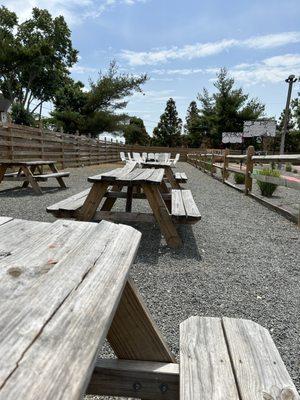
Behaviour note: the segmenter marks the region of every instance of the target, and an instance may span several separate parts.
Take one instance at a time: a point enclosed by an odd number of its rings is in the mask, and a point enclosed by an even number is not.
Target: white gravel
[[[186,163],[179,163],[177,170],[186,172],[189,180],[186,186],[191,189],[202,215],[202,220],[194,226],[180,226],[180,233],[184,240],[184,246],[178,250],[169,249],[161,237],[158,226],[142,224],[135,225],[143,234],[141,245],[131,272],[151,312],[173,351],[178,354],[179,323],[191,315],[220,316],[247,318],[257,322],[269,329],[288,369],[298,388],[300,388],[299,370],[300,366],[300,326],[299,322],[300,312],[300,240],[299,229],[294,224],[250,198],[221,183]],[[88,167],[80,169],[72,169],[68,183],[71,188],[66,190],[56,190],[54,182],[48,185],[48,189],[43,196],[35,196],[30,189],[3,190],[15,185],[10,183],[0,184],[0,215],[43,221],[54,221],[53,217],[45,212],[46,206],[80,191],[89,186],[85,178],[100,171],[99,167]],[[141,211],[147,208],[145,201],[137,201],[135,207]],[[118,208],[124,206],[124,202],[120,200]],[[116,165],[108,166],[103,169],[112,169]]]

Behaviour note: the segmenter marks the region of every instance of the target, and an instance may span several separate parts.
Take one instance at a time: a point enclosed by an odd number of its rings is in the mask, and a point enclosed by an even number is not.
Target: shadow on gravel
[[[157,265],[161,256],[168,255],[175,260],[184,260],[188,259],[196,261],[201,261],[202,259],[198,250],[198,246],[191,225],[181,225],[177,227],[179,234],[183,241],[183,246],[177,249],[173,249],[168,246],[161,234],[160,230],[157,226],[148,224],[133,224],[134,228],[138,229],[142,234],[141,242],[137,256],[136,262],[151,265]]]
[[[17,187],[13,188],[10,188],[0,191],[0,197],[8,198],[25,197],[30,196],[34,197],[38,197],[40,195],[38,195],[34,192],[32,188],[26,188]],[[42,193],[43,194],[48,194],[55,193],[68,190],[70,188],[52,187],[41,187]]]

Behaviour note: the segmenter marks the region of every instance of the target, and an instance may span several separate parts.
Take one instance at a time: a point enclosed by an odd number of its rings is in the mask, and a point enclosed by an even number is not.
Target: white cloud
[[[292,43],[300,43],[300,32],[283,32],[281,33],[258,36],[243,40],[231,39],[224,39],[216,42],[198,43],[184,46],[180,48],[178,47],[173,47],[169,49],[162,49],[145,52],[137,52],[129,50],[123,50],[120,55],[131,65],[142,65],[162,63],[171,60],[181,59],[188,60],[205,57],[212,55],[217,54],[234,47],[238,47],[256,49],[274,48],[286,45]]]
[[[300,72],[300,54],[286,54],[267,58],[259,62],[251,64],[240,64],[233,67],[230,71],[231,74],[235,79],[248,85],[283,82],[290,74],[294,74],[298,76]]]
[[[75,64],[74,66],[70,68],[70,72],[80,74],[92,73],[97,72],[97,69],[95,68],[84,66],[80,66],[82,65]]]
[[[32,8],[36,7],[48,9],[53,16],[63,15],[69,24],[77,24],[88,18],[96,18],[102,15],[106,11],[111,8],[122,5],[132,6],[138,3],[143,3],[148,0],[25,0],[4,0],[4,5],[11,10],[16,12],[21,22],[31,17]]]

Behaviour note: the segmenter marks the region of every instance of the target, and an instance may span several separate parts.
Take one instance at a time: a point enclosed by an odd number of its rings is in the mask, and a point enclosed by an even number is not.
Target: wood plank
[[[1,398],[9,400],[20,398],[24,400],[40,399],[41,393],[44,399],[79,399],[84,393],[93,369],[99,347],[103,342],[120,298],[128,273],[129,268],[136,253],[141,234],[130,227],[103,222],[99,224],[84,224],[88,230],[75,244],[71,252],[63,258],[48,272],[37,277],[22,297],[22,303],[17,299],[5,304],[1,302],[0,327],[1,345],[0,394]]]
[[[149,400],[179,400],[179,368],[178,364],[172,363],[164,363],[144,361],[106,359],[97,361],[91,380],[87,389],[87,394],[116,396],[119,397],[137,397]]]
[[[116,355],[119,359],[162,362],[173,363],[175,359],[160,333],[133,281],[129,280],[126,285],[120,302],[107,336],[109,342]]]
[[[25,175],[29,183],[36,194],[41,195],[42,193],[42,191],[37,182],[34,178],[30,170],[27,166],[23,165],[22,164],[21,168]]]
[[[182,195],[182,190],[172,189],[171,202],[171,212],[173,216],[180,217],[186,217],[186,213],[184,205]]]
[[[88,181],[93,183],[96,182],[108,180],[108,181],[112,181],[118,178],[123,175],[125,175],[129,173],[134,170],[137,166],[137,162],[131,161],[133,162],[127,162],[125,166],[122,168],[118,168],[111,171],[108,171],[104,173],[90,177],[89,176]]]
[[[133,212],[107,211],[101,209],[100,211],[96,211],[94,217],[93,216],[93,221],[98,221],[105,220],[114,222],[127,223],[136,223],[134,222],[150,223],[155,224],[156,220],[153,214],[149,213]]]
[[[11,217],[0,216],[0,226],[7,223],[8,222],[13,220],[13,218]],[[2,240],[2,237],[1,238]]]
[[[240,400],[236,386],[235,379],[231,366],[230,358],[227,349],[226,343],[223,332],[221,320],[217,318],[195,317],[197,316],[188,319],[180,324],[180,399],[183,400],[230,400]]]
[[[154,169],[151,175],[151,176],[148,177],[146,181],[148,183],[160,184],[163,180],[164,174],[164,169],[160,169],[162,168],[158,169]]]
[[[242,400],[255,399],[284,399],[299,400],[300,398],[275,345],[268,330],[253,321],[239,319],[223,318],[223,325],[237,382]]]
[[[165,175],[170,184],[173,189],[180,189],[180,185],[179,184],[176,180],[173,174],[173,172],[170,166],[166,166],[165,169]]]
[[[183,190],[181,191],[183,203],[186,211],[186,214],[187,218],[193,218],[200,219],[201,217],[201,215],[196,204],[191,191],[189,190]]]
[[[67,198],[50,206],[47,207],[47,212],[51,213],[55,211],[62,210],[75,210],[81,207],[83,204],[90,190],[90,188],[89,188],[85,190]]]

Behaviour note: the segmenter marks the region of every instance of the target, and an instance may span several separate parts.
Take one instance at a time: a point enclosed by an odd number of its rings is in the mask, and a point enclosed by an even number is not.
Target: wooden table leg
[[[127,191],[126,206],[125,211],[130,213],[132,210],[132,205],[133,191],[133,187],[131,184],[129,187],[128,185]]]
[[[76,216],[77,221],[78,220],[85,221],[90,221],[92,220],[97,209],[106,192],[109,185],[108,183],[104,182],[96,182],[98,183],[94,183],[83,205],[80,210]]]
[[[67,187],[62,177],[56,177],[57,180],[60,186],[60,187],[64,188],[68,188]],[[56,164],[51,163],[50,162],[49,167],[53,173],[57,173],[59,172],[55,165]]]
[[[21,167],[26,177],[28,182],[32,187],[36,194],[42,194],[42,190],[41,189],[31,172],[29,168],[28,167],[23,165],[22,167]]]
[[[106,198],[106,200],[104,202],[102,208],[101,206],[101,211],[110,211],[115,203],[117,199],[118,198]],[[124,186],[113,185],[111,191],[115,192],[116,191],[121,192],[123,187]]]
[[[28,179],[27,181],[24,181],[22,187],[23,188],[27,188],[29,184],[29,183]],[[33,175],[36,169],[36,166],[31,166],[30,169],[32,175]],[[19,174],[21,174],[22,170],[20,168],[19,170]]]
[[[0,184],[4,178],[5,173],[7,169],[7,166],[5,165],[0,165]]]
[[[172,188],[175,189],[181,189],[180,185],[179,184],[176,180],[174,176],[173,172],[170,166],[166,166],[168,167],[165,167],[165,173],[166,177],[170,183]]]
[[[159,190],[159,187],[156,185],[143,184],[142,186],[145,194],[149,202],[151,208],[158,224],[159,224],[161,231],[166,239],[167,243],[170,247],[178,247],[182,246],[182,241],[178,233],[175,225],[172,220],[171,216]]]
[[[148,310],[133,281],[129,279],[125,287],[118,307],[107,336],[109,342],[117,357],[121,359],[146,361],[175,362],[175,358],[169,349],[166,343],[158,329]]]

